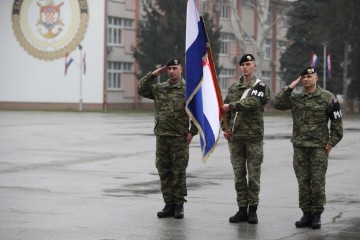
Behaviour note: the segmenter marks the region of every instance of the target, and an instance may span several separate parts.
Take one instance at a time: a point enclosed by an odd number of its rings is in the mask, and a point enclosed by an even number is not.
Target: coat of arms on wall
[[[12,20],[14,33],[21,46],[30,54],[38,59],[51,60],[64,57],[66,53],[74,50],[81,42],[85,35],[88,23],[89,15],[89,10],[87,0],[14,0],[12,11]]]

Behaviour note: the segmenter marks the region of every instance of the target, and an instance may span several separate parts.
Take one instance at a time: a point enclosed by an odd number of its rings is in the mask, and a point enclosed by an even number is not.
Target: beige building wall
[[[84,90],[84,102],[88,109],[114,110],[119,109],[140,109],[153,107],[152,101],[138,96],[136,92],[137,83],[138,65],[133,57],[133,50],[137,45],[136,30],[142,15],[144,14],[143,7],[151,3],[154,4],[157,0],[89,0],[90,12],[89,30],[83,42],[84,48],[87,52],[87,67],[88,71],[86,78],[90,79],[96,87],[90,91]],[[227,0],[200,0],[200,10],[210,13],[217,27],[221,27],[222,39],[222,51],[219,55],[219,62],[222,69],[217,69],[220,87],[224,96],[229,85],[238,79],[241,73],[238,62],[242,54],[255,52],[251,42],[245,42],[243,50],[237,42],[234,36],[230,21],[230,11]],[[271,54],[268,58],[263,60],[262,68],[257,69],[257,77],[266,81],[271,87],[272,92],[278,91],[282,86],[279,72],[281,52],[286,49],[287,41],[285,37],[287,30],[285,21],[274,25],[268,36],[270,42],[268,47]],[[61,95],[61,102],[38,94],[38,101],[27,101],[25,97],[20,98],[8,91],[7,94],[13,96],[12,101],[0,100],[0,109],[11,109],[16,108],[16,104],[21,105],[23,109],[36,109],[40,108],[57,109],[77,109],[77,92],[72,95]],[[255,0],[237,0],[238,6],[237,12],[243,24],[251,36],[256,38],[256,31],[258,24],[256,14],[252,8],[246,6]],[[279,5],[277,1],[271,1],[270,9],[273,21],[282,14],[287,5]],[[60,88],[66,88],[66,84],[73,83],[68,81],[56,81]],[[64,59],[58,59],[56,68],[61,72]],[[87,95],[94,92],[100,97],[90,101]],[[14,40],[10,44],[20,50],[18,43]],[[10,2],[1,4],[10,9]],[[9,25],[9,15],[3,22]],[[13,33],[9,30],[6,34],[13,38]],[[39,63],[39,67],[49,65],[49,63]],[[85,87],[89,86],[89,81],[84,83]],[[102,50],[95,53],[91,53],[97,49]],[[73,67],[74,75],[76,79],[75,67]],[[22,80],[14,78],[13,82]],[[29,61],[33,58],[26,55]],[[99,9],[101,5],[106,9]],[[96,71],[96,76],[91,73]],[[100,29],[97,33],[94,29]]]
[[[2,34],[0,40],[0,110],[10,109],[81,110],[102,110],[104,97],[104,64],[105,0],[82,0],[60,1],[9,0],[0,2],[0,21]],[[51,17],[47,17],[43,8],[52,8]],[[73,59],[67,70],[65,75],[65,61]],[[86,62],[86,73],[82,73]]]

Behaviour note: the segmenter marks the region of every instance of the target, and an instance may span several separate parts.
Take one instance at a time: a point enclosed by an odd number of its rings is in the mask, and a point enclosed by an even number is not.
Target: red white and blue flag
[[[74,60],[71,56],[68,55],[68,53],[66,53],[65,58],[65,75],[67,74],[68,68],[69,68],[71,64]]]
[[[331,59],[332,61],[331,53],[329,53],[327,57],[327,72],[328,78],[331,78],[332,74],[332,68]]]
[[[312,55],[311,63],[311,67],[316,68],[316,67],[318,63],[318,58],[315,52],[313,52]]]
[[[209,43],[202,17],[200,16],[194,0],[188,0],[187,6],[186,29],[186,110],[194,124],[198,127],[202,154],[202,160],[205,162],[213,151],[219,138],[221,117],[221,112],[220,108],[222,104],[222,98],[219,89]]]

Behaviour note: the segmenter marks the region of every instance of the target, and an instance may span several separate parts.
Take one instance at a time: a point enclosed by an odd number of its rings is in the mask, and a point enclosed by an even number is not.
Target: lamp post
[[[327,48],[326,43],[323,43],[324,47],[323,66],[323,88],[326,89],[326,46]]]
[[[156,69],[161,68],[161,64],[157,64],[155,65]],[[157,83],[160,83],[160,79],[161,73],[157,78]]]
[[[83,69],[82,54],[82,47],[83,46],[79,45],[80,57],[80,64],[79,62],[80,66],[80,90],[79,105],[79,111],[82,112],[82,101],[83,103],[82,94],[82,73]]]

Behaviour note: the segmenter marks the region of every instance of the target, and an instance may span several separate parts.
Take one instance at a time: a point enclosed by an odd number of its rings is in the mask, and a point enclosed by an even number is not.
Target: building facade
[[[39,1],[31,0],[14,0],[0,2],[0,19],[5,38],[0,38],[0,49],[4,53],[1,57],[4,63],[0,67],[0,109],[65,109],[98,110],[143,109],[152,107],[152,102],[136,94],[138,66],[133,56],[133,50],[137,45],[137,28],[145,7],[156,4],[156,0],[80,0],[76,1],[66,0]],[[231,83],[239,78],[240,72],[238,61],[242,54],[260,52],[262,60],[257,70],[257,77],[266,81],[270,86],[272,92],[278,91],[282,86],[279,70],[281,53],[286,49],[287,41],[285,37],[287,29],[286,13],[287,1],[270,0],[266,15],[267,21],[263,22],[257,13],[255,6],[262,1],[248,0],[235,0],[236,10],[232,11],[231,0],[198,0],[200,10],[211,15],[217,27],[221,27],[221,47],[219,57],[219,65],[223,67],[218,72],[219,85],[224,95]],[[256,44],[261,33],[259,29],[270,28],[260,46]],[[234,27],[246,29],[240,41],[234,32]],[[236,12],[242,25],[235,25],[230,16]],[[67,62],[72,59],[75,60],[68,66],[66,76],[63,69]],[[18,23],[18,28],[14,27]]]

